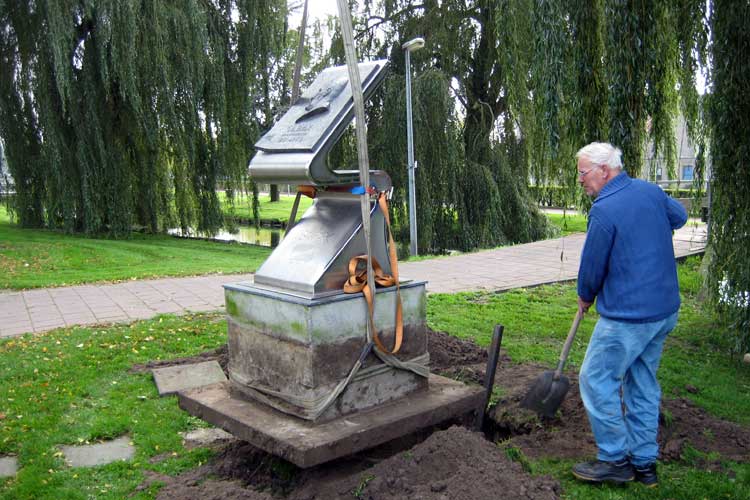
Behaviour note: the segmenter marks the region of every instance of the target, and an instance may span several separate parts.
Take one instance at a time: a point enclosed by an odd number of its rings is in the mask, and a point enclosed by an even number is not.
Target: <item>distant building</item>
[[[665,188],[675,188],[690,189],[693,185],[696,162],[696,148],[691,142],[688,137],[686,124],[683,116],[679,115],[675,124],[675,131],[677,154],[677,164],[674,176],[670,176],[667,168],[667,164],[661,153],[658,158],[654,157],[653,143],[648,143],[642,177]]]

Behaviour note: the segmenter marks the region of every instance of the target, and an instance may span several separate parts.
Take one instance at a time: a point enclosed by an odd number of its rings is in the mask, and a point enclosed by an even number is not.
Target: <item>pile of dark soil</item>
[[[491,411],[490,440],[463,427],[455,426],[444,430],[430,429],[362,453],[313,468],[304,470],[238,440],[224,447],[210,463],[175,477],[151,473],[141,489],[156,481],[164,483],[158,497],[165,500],[191,498],[216,499],[353,499],[537,499],[560,498],[560,483],[549,477],[532,477],[519,464],[508,459],[503,449],[496,446],[491,440],[501,440],[530,458],[588,459],[595,455],[596,449],[577,387],[577,373],[569,373],[571,388],[556,418],[544,421],[518,405],[526,390],[546,367],[514,363],[502,352],[494,383],[505,395]],[[663,400],[663,414],[659,434],[662,461],[679,460],[687,445],[704,452],[718,452],[723,459],[746,461],[750,459],[750,433],[747,428],[714,418],[685,399]],[[430,332],[429,341],[432,371],[468,382],[483,382],[487,352],[472,342],[463,341],[439,332]],[[139,372],[156,367],[215,359],[226,369],[226,347],[198,357],[151,363],[133,368]],[[706,468],[716,468],[718,463],[705,463]]]
[[[157,499],[201,498],[206,499],[271,499],[276,495],[295,500],[330,499],[413,499],[470,500],[497,498],[539,500],[559,499],[560,484],[548,476],[533,477],[526,473],[521,465],[508,459],[504,453],[481,435],[455,425],[447,430],[436,432],[421,443],[406,451],[399,452],[366,468],[367,461],[362,458],[335,462],[303,471],[261,453],[247,445],[237,445],[230,447],[211,464],[177,477],[153,476],[149,479],[166,482]],[[205,479],[213,476],[223,479]]]

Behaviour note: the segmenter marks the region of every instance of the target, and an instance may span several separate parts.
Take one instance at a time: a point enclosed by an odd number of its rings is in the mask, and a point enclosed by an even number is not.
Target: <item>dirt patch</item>
[[[502,363],[497,368],[496,385],[502,387],[504,396],[491,411],[490,415],[495,424],[496,439],[509,438],[509,445],[521,449],[526,456],[535,459],[544,457],[572,459],[596,456],[596,446],[578,388],[578,378],[575,372],[566,373],[570,381],[570,389],[556,418],[541,420],[533,413],[520,407],[519,403],[530,386],[546,368],[537,366]],[[681,459],[688,446],[704,453],[717,452],[723,459],[744,462],[750,460],[750,429],[735,423],[724,421],[711,416],[687,399],[662,399],[658,437],[660,448],[660,460],[667,462]],[[465,370],[476,370],[479,378],[483,378],[484,365],[476,365]]]
[[[175,477],[151,473],[138,489],[144,489],[154,482],[164,483],[157,498],[165,500],[189,498],[266,500],[274,498],[303,499],[462,499],[503,498],[537,499],[560,498],[560,483],[549,477],[530,476],[519,463],[509,460],[504,451],[482,435],[455,425],[447,429],[428,429],[356,455],[304,470],[238,440],[226,445],[211,462]],[[578,390],[576,373],[567,373],[572,385],[557,418],[541,421],[533,413],[519,407],[519,403],[527,389],[546,367],[516,364],[502,352],[494,381],[502,396],[490,413],[492,423],[490,433],[493,440],[502,440],[531,459],[543,458],[583,459],[595,455],[596,448]],[[725,459],[744,461],[750,460],[750,433],[747,428],[713,418],[685,399],[664,400],[659,436],[663,461],[679,460],[688,445],[702,452],[717,452]],[[429,345],[432,371],[465,381],[483,382],[487,351],[472,342],[463,341],[439,332],[429,332]],[[132,368],[141,372],[157,367],[217,359],[226,371],[226,347],[197,357],[149,363]],[[717,465],[706,463],[707,468]]]
[[[191,498],[264,500],[282,496],[291,500],[336,499],[403,499],[470,500],[496,498],[542,500],[560,498],[560,484],[548,476],[531,477],[519,464],[508,459],[504,453],[481,435],[455,425],[446,430],[436,432],[416,446],[381,460],[377,458],[378,449],[374,450],[375,458],[356,457],[327,464],[304,471],[241,443],[228,447],[213,463],[174,478],[158,475],[151,476],[141,489],[156,480],[165,483],[157,498],[164,500]]]
[[[718,452],[723,459],[741,462],[747,462],[750,458],[750,429],[734,423],[716,419],[688,400],[682,398],[663,401],[660,430],[661,459],[666,461],[679,459],[688,445],[702,452]],[[672,415],[665,420],[664,415]]]

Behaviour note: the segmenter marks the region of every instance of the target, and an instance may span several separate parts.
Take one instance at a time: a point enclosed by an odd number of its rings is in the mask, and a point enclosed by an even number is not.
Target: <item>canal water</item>
[[[212,237],[190,230],[185,234],[179,229],[171,229],[167,232],[172,235],[182,237],[208,239],[222,241],[235,241],[240,243],[251,244],[275,248],[283,238],[284,233],[284,229],[278,228],[261,228],[257,229],[252,226],[238,226],[238,231],[235,233],[230,233],[225,231],[221,231]]]

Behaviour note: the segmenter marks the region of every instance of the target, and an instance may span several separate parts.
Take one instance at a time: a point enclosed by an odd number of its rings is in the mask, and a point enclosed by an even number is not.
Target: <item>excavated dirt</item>
[[[138,489],[143,489],[155,482],[164,483],[157,498],[166,500],[187,498],[264,500],[273,498],[304,499],[503,499],[551,499],[560,497],[561,489],[558,481],[546,476],[530,476],[519,463],[508,460],[506,453],[491,441],[503,440],[505,448],[515,448],[530,458],[589,459],[595,455],[596,449],[577,387],[577,374],[570,372],[571,388],[556,418],[540,421],[535,414],[519,407],[519,403],[528,388],[546,368],[538,366],[515,364],[502,352],[494,381],[503,397],[490,412],[489,440],[483,435],[457,425],[444,429],[430,429],[362,453],[313,468],[304,470],[240,441],[225,446],[210,463],[174,477],[151,473]],[[750,460],[750,429],[712,417],[685,399],[664,399],[659,434],[662,462],[680,460],[687,446],[703,452],[718,452],[723,459],[745,462]],[[429,341],[432,371],[468,382],[482,383],[488,353],[475,344],[437,332],[430,332]],[[226,369],[227,349],[221,348],[200,356],[136,366],[133,370],[144,371],[156,367],[215,359]],[[702,463],[707,469],[720,469],[720,462]]]
[[[520,464],[510,461],[503,452],[481,435],[458,426],[436,432],[416,446],[383,459],[377,457],[384,449],[373,450],[372,455],[354,457],[306,470],[300,470],[262,453],[246,444],[238,443],[228,447],[213,463],[174,478],[153,474],[149,481],[164,481],[167,485],[160,490],[157,499],[183,499],[187,498],[268,500],[281,497],[295,500],[362,499],[423,499],[468,500],[497,498],[541,500],[560,498],[560,484],[549,476],[533,477],[526,473]]]
[[[570,389],[556,417],[540,421],[535,414],[520,407],[520,402],[528,388],[546,368],[527,365],[515,365],[510,363],[497,367],[496,384],[502,387],[505,395],[491,411],[490,415],[495,424],[495,438],[509,438],[509,445],[519,448],[528,458],[572,458],[594,457],[596,453],[595,443],[578,389],[578,376],[573,372],[566,373],[570,381]],[[664,462],[680,460],[687,445],[703,453],[718,452],[723,459],[744,462],[750,460],[750,428],[715,418],[685,398],[671,399],[663,398],[661,407],[658,437],[660,448],[660,460]],[[483,375],[485,367],[477,365],[473,368]]]

